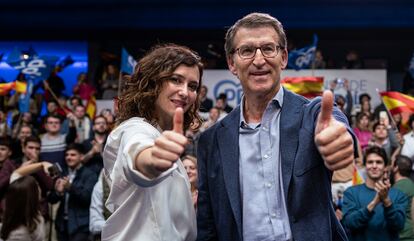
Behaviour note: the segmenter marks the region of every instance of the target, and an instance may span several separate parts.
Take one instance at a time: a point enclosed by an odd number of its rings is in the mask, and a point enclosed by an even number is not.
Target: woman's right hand
[[[179,158],[184,151],[188,141],[187,137],[184,136],[183,131],[183,112],[182,108],[177,108],[174,115],[173,120],[173,129],[170,131],[164,131],[160,137],[155,140],[154,146],[143,151],[137,156],[136,163],[136,168],[140,171],[146,176],[150,178],[154,178],[156,177],[173,166],[173,165]]]

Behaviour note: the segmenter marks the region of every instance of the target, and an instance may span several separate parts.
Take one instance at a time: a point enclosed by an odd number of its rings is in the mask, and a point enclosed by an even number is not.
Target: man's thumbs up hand
[[[348,131],[344,124],[336,120],[332,115],[334,99],[332,91],[324,91],[322,99],[321,110],[318,117],[315,130],[315,143],[321,155],[325,162],[325,165],[328,169],[333,170],[341,169],[349,165],[354,160],[354,152],[352,136]]]

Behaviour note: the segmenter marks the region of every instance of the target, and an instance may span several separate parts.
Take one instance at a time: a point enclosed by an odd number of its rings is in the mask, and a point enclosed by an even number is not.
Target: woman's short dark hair
[[[201,79],[203,71],[203,66],[200,58],[197,53],[186,47],[173,44],[168,44],[164,45],[157,45],[151,50],[139,61],[130,81],[126,82],[125,90],[119,97],[118,108],[119,106],[118,120],[118,124],[132,117],[142,117],[151,122],[156,122],[158,118],[155,113],[154,105],[161,91],[163,84],[172,76],[174,71],[181,65],[191,67],[196,66],[199,71],[200,79],[197,91],[197,100],[193,105],[184,115],[184,128],[187,129],[196,118],[201,121],[198,112],[200,101],[198,95],[202,86]]]
[[[31,234],[40,222],[40,190],[36,180],[31,176],[24,176],[11,183],[5,196],[5,209],[3,215],[3,223],[1,231],[1,239],[6,240],[11,232],[21,226],[25,226]]]

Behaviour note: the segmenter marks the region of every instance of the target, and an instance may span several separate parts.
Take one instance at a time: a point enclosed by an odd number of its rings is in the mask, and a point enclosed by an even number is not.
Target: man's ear
[[[227,56],[227,61],[228,67],[230,71],[233,75],[237,76],[237,73],[234,60],[233,61],[233,56],[229,56],[228,58]]]
[[[281,49],[281,65],[282,69],[285,69],[287,67],[288,61],[288,53],[287,49],[283,49],[282,51]]]

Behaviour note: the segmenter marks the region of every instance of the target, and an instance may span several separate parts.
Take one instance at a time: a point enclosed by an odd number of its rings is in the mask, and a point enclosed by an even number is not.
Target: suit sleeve
[[[210,201],[209,189],[208,180],[208,171],[207,167],[209,146],[207,135],[202,134],[199,141],[198,146],[197,156],[198,164],[198,177],[199,181],[198,185],[199,191],[198,189],[197,216],[197,240],[200,241],[213,240],[217,240],[217,234],[214,221],[213,213]]]

